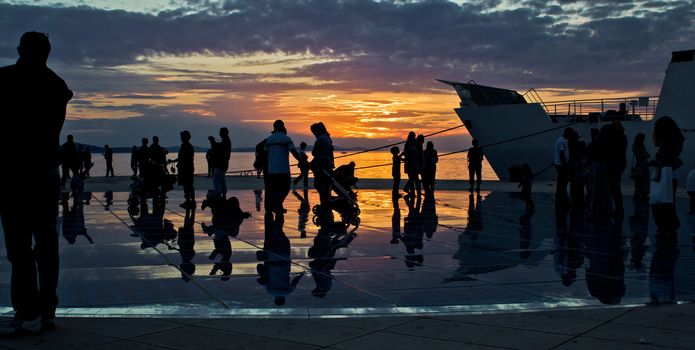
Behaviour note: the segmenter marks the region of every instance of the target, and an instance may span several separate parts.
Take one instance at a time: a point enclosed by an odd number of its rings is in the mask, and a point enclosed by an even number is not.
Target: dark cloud
[[[51,7],[0,5],[0,60],[7,63],[15,59],[18,38],[26,29],[50,32],[54,50],[51,61],[57,71],[66,78],[85,107],[88,101],[82,97],[97,93],[111,94],[111,98],[164,99],[155,95],[166,91],[204,89],[251,95],[307,88],[303,82],[272,82],[258,78],[273,78],[273,74],[263,75],[212,73],[193,67],[176,72],[192,79],[167,82],[155,73],[146,75],[125,71],[118,67],[139,62],[154,54],[188,55],[198,53],[234,55],[262,52],[307,53],[344,60],[319,63],[296,69],[289,77],[335,81],[328,87],[348,92],[391,91],[429,92],[447,88],[432,80],[438,78],[466,81],[473,79],[482,84],[519,88],[535,87],[657,91],[671,51],[693,48],[695,9],[691,2],[655,1],[630,2],[616,1],[527,1],[511,9],[500,8],[501,2],[477,1],[461,5],[442,0],[406,1],[334,0],[275,1],[267,0],[236,0],[231,1],[192,1],[181,9],[152,14],[100,10],[88,7]],[[189,116],[181,111],[192,106],[160,107],[138,104],[125,108],[145,115],[128,121],[75,121],[88,130],[131,127],[137,122],[146,127],[166,116],[168,124],[180,129],[194,121],[203,127],[213,127],[220,123],[220,119]],[[239,106],[241,112],[255,113],[265,107],[248,104]],[[254,115],[234,112],[238,117]]]

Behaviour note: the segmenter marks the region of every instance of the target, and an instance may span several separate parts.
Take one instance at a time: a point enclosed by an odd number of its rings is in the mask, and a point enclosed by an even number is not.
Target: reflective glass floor
[[[319,198],[313,190],[289,195],[284,205],[287,210],[281,231],[274,231],[268,236],[258,195],[252,190],[230,192],[252,216],[242,221],[212,220],[211,209],[201,210],[202,191],[198,191],[198,209],[193,212],[180,208],[182,191],[169,192],[166,207],[160,213],[152,203],[129,212],[128,193],[83,193],[82,203],[70,201],[60,209],[60,315],[171,316],[210,317],[230,315],[265,316],[312,316],[465,313],[642,304],[650,302],[673,302],[695,299],[695,216],[687,215],[687,200],[676,203],[680,224],[676,239],[658,237],[648,205],[634,203],[626,197],[625,220],[590,221],[581,211],[555,215],[552,194],[534,193],[535,209],[531,213],[514,193],[484,192],[475,197],[460,191],[437,191],[435,197],[406,203],[403,197],[394,201],[389,190],[362,190],[358,191],[359,219],[346,215],[347,224],[341,224],[341,215],[334,212],[335,223],[316,225],[312,208]],[[0,237],[0,313],[10,313],[10,266]],[[267,236],[280,244],[269,244]]]

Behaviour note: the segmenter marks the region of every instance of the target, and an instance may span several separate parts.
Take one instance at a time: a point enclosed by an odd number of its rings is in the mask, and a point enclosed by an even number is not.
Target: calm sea
[[[466,154],[462,153],[440,158],[437,170],[437,179],[467,179],[468,175],[466,159]],[[362,167],[391,163],[391,154],[386,151],[375,151],[342,158],[336,159],[336,166],[355,161],[357,168]],[[254,152],[233,152],[230,158],[230,171],[237,171],[253,169]],[[387,166],[377,167],[356,170],[356,176],[360,178],[391,178],[391,165]],[[115,153],[114,158],[114,168],[116,176],[128,175],[132,174],[130,167],[130,153]],[[104,176],[106,164],[102,155],[94,153],[93,158],[94,166],[91,172],[91,176]],[[204,153],[198,152],[195,156],[195,169],[196,173],[202,174],[207,172],[207,165]],[[498,179],[486,160],[483,165],[482,179],[491,180]],[[176,154],[169,154],[170,159],[176,158]],[[336,156],[343,155],[337,151]],[[298,171],[296,167],[293,172]]]

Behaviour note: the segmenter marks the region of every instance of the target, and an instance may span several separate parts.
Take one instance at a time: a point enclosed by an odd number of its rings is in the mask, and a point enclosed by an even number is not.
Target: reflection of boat
[[[509,179],[508,170],[512,166],[528,163],[535,172],[547,168],[552,163],[554,142],[562,133],[565,126],[570,126],[581,134],[582,140],[590,141],[591,128],[599,128],[604,124],[619,119],[622,123],[631,146],[632,141],[637,133],[651,134],[654,119],[666,115],[673,117],[685,132],[695,131],[695,71],[694,50],[673,52],[671,61],[667,69],[659,97],[639,97],[543,102],[535,90],[531,89],[522,94],[515,91],[479,85],[472,81],[466,83],[438,80],[454,87],[461,100],[460,107],[454,109],[472,136],[485,145],[508,141],[485,149],[486,157],[499,178]],[[686,134],[686,141],[681,159],[686,163],[681,169],[691,169],[695,161],[695,141],[689,139]],[[554,171],[548,171],[540,175],[540,179],[554,179]],[[653,145],[648,141],[648,150],[654,155]],[[688,171],[680,171],[679,175],[682,179]]]

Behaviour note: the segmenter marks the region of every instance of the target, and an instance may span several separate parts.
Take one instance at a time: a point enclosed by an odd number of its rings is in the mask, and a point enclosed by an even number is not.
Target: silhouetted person
[[[689,197],[689,207],[688,214],[695,214],[695,169],[691,169],[688,174],[686,181],[686,190]]]
[[[207,171],[207,177],[211,177],[213,176],[214,166],[214,147],[216,142],[213,136],[209,136],[208,139],[210,143],[210,148],[206,151]]]
[[[133,172],[133,176],[137,176],[138,174],[138,169],[139,157],[138,150],[137,146],[133,146],[133,147],[131,151],[130,165],[131,169]]]
[[[417,193],[419,195],[421,195],[421,187],[424,180],[424,147],[425,139],[424,135],[420,134],[416,138],[416,146],[417,153],[416,157],[417,163],[418,178],[416,183]]]
[[[282,120],[276,120],[273,124],[273,132],[266,140],[266,148],[268,163],[267,173],[265,177],[265,187],[266,191],[265,202],[265,209],[266,213],[272,213],[276,215],[280,215],[284,214],[283,202],[289,193],[291,180],[289,158],[290,152],[301,164],[303,161],[296,150],[291,138],[287,135],[287,131]]]
[[[438,159],[438,155],[436,150],[434,148],[433,144],[430,140],[427,144],[423,154],[423,167],[422,178],[423,186],[425,193],[432,193],[434,189]]]
[[[599,134],[592,143],[588,155],[591,164],[590,177],[590,184],[591,194],[589,204],[589,212],[593,218],[603,218],[613,214],[613,203],[611,197],[610,171],[611,167],[611,151],[613,135],[613,127],[609,124],[605,124],[600,130]]]
[[[5,328],[0,330],[2,335],[36,333],[45,328],[53,328],[55,324],[55,309],[58,302],[56,291],[58,280],[58,235],[56,225],[60,187],[58,167],[61,162],[59,136],[64,123],[67,103],[74,96],[63,80],[45,65],[51,49],[47,34],[27,31],[22,37],[18,48],[19,58],[16,64],[0,68],[0,118],[5,124],[0,130],[0,155],[5,163],[14,165],[0,167],[0,183],[9,184],[0,198],[0,216],[2,220],[8,259],[12,266],[11,287],[11,299],[16,318]],[[32,142],[25,144],[26,135],[32,135]],[[17,152],[17,145],[24,145],[23,152]]]
[[[143,169],[144,168],[145,168],[149,165],[150,161],[150,155],[149,148],[148,146],[149,142],[148,138],[144,137],[146,138],[142,138],[140,147],[138,150],[138,166],[140,174],[142,177]]]
[[[569,128],[564,129],[563,135],[556,140],[554,152],[554,163],[557,173],[557,178],[555,198],[555,205],[561,208],[568,208],[570,201],[567,192],[567,186],[569,182],[570,173],[569,164],[569,151],[568,140],[572,137],[574,130],[568,127]]]
[[[84,173],[85,177],[90,177],[90,171],[94,164],[92,161],[92,156],[91,151],[89,147],[85,147],[84,150],[83,155]]]
[[[482,168],[482,163],[484,158],[483,149],[479,145],[478,140],[474,139],[472,141],[472,147],[468,149],[467,155],[469,175],[469,191],[473,191],[473,186],[476,181],[477,184],[476,191],[480,192],[480,187],[482,182],[481,178]]]
[[[227,171],[229,167],[229,162],[231,154],[231,141],[229,137],[229,130],[225,127],[220,129],[219,134],[221,139],[220,142],[215,144],[213,155],[214,162],[213,163],[214,168],[213,173],[213,186],[218,196],[225,197],[227,192],[227,189],[225,177]]]
[[[395,195],[392,198],[393,209],[392,218],[392,238],[390,242],[392,244],[398,244],[401,237],[401,232],[400,227],[401,217],[399,203],[399,197]],[[393,192],[397,193],[398,189]]]
[[[402,154],[404,161],[404,170],[408,178],[403,190],[410,196],[415,196],[417,186],[417,193],[420,194],[420,185],[418,177],[419,175],[419,167],[420,163],[418,160],[418,154],[417,141],[415,133],[411,131],[408,135],[406,140]]]
[[[390,151],[392,155],[392,175],[393,181],[392,196],[399,196],[400,183],[401,177],[401,164],[404,158],[400,155],[400,151],[398,147],[393,146]]]
[[[152,144],[149,148],[149,157],[151,161],[160,166],[166,169],[166,155],[168,154],[168,150],[164,148],[159,144],[159,140],[158,136],[152,136]]]
[[[585,196],[584,189],[586,185],[587,171],[588,173],[587,162],[586,146],[585,142],[580,139],[579,133],[573,130],[569,139],[568,138],[569,162],[568,160],[569,173],[570,201],[572,206],[583,207],[585,203]]]
[[[62,172],[61,183],[62,187],[64,187],[71,173],[73,177],[76,172],[78,159],[77,146],[74,141],[73,135],[68,135],[67,140],[61,147],[61,168]]]
[[[85,168],[85,155],[84,146],[81,144],[78,145],[77,157],[76,172],[82,175]]]
[[[308,189],[308,179],[309,165],[308,167],[309,162],[308,157],[305,150],[306,150],[307,145],[305,142],[301,142],[300,145],[299,155],[305,162],[296,164],[300,170],[300,175],[296,177],[293,181],[293,188],[295,188],[298,183],[303,180],[303,187]]]
[[[636,200],[643,200],[648,198],[649,194],[650,179],[649,168],[649,160],[650,156],[644,144],[645,136],[643,133],[638,133],[635,137],[632,148],[633,160],[631,176],[634,181],[634,193],[633,198]]]
[[[114,177],[113,162],[113,150],[108,146],[110,145],[105,145],[104,147],[104,151],[103,155],[106,162],[106,177],[110,177],[108,176]]]
[[[610,142],[610,155],[611,159],[610,164],[609,175],[611,194],[615,208],[615,215],[624,215],[624,209],[622,197],[621,183],[622,175],[626,167],[626,154],[628,145],[628,141],[622,125],[619,121],[616,120],[611,124],[612,128],[612,139]]]
[[[332,183],[329,175],[332,171],[334,167],[334,150],[332,140],[323,122],[311,124],[310,130],[316,138],[312,151],[313,158],[310,165],[314,175],[314,186],[318,193],[321,204],[326,204],[330,198],[332,187]]]
[[[650,162],[650,166],[656,167],[655,171],[659,173],[659,180],[652,178],[652,181],[661,183],[663,181],[671,183],[671,186],[663,186],[653,183],[651,187],[650,200],[651,207],[655,223],[657,227],[657,232],[667,234],[675,234],[676,229],[681,226],[675,211],[675,184],[672,179],[664,178],[668,173],[665,168],[670,168],[674,172],[681,167],[683,163],[680,157],[685,139],[680,129],[674,120],[667,115],[658,119],[654,124],[653,137],[654,144],[658,149],[653,160]],[[665,191],[671,190],[670,196]],[[662,192],[656,193],[657,189]]]
[[[185,201],[179,205],[186,209],[194,209],[196,206],[194,188],[194,157],[195,153],[194,148],[190,142],[191,136],[190,131],[185,130],[180,133],[181,142],[182,143],[179,149],[178,157],[170,162],[177,162],[178,176],[178,184],[183,187]]]

